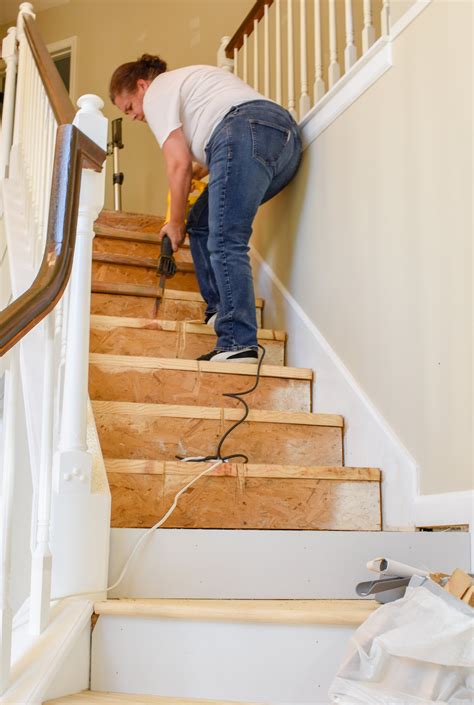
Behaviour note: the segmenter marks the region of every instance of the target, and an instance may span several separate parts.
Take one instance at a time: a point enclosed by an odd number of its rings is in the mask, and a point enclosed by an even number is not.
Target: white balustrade
[[[390,30],[390,9],[389,0],[383,0],[383,3],[381,13],[381,33],[385,36],[389,34]]]
[[[353,19],[352,0],[345,0],[345,18],[346,40],[346,44],[344,56],[345,60],[345,71],[347,72],[355,62],[357,58],[357,53],[354,41]]]
[[[238,76],[238,49],[235,47],[233,51],[235,52],[233,54],[234,58],[234,75]]]
[[[269,28],[269,7],[267,3],[264,8],[264,94],[266,98],[270,97],[270,51]]]
[[[323,97],[326,91],[325,83],[323,77],[322,50],[321,16],[321,0],[315,0],[314,5],[314,38],[315,60],[314,103],[316,104],[321,97]]]
[[[310,110],[310,100],[308,88],[307,69],[307,37],[306,14],[306,0],[300,0],[300,63],[301,85],[301,92],[299,106],[299,110],[300,120]]]
[[[248,35],[244,33],[243,42],[243,80],[248,83]]]
[[[295,107],[294,73],[294,51],[293,28],[293,0],[288,0],[287,7],[288,7],[287,28],[287,41],[288,63],[288,110],[293,118],[297,118]]]
[[[282,104],[282,49],[281,26],[281,0],[275,0],[276,24],[276,32],[275,41],[276,45],[275,52],[276,56],[275,73],[275,99],[277,103]]]
[[[372,0],[364,0],[363,4],[364,20],[364,25],[362,33],[362,43],[363,53],[367,52],[370,47],[371,47],[375,40],[375,30],[372,21]]]
[[[16,37],[17,32],[15,27],[10,27],[2,44],[2,57],[6,65],[6,71],[2,118],[2,129],[0,135],[0,181],[6,175],[9,163],[13,134],[13,119],[15,99],[15,91],[17,60]]]
[[[254,19],[254,29],[253,33],[254,39],[254,50],[253,65],[254,71],[253,78],[253,82],[255,90],[258,91],[259,89],[259,47],[258,24],[258,20]]]
[[[340,79],[340,68],[337,57],[337,13],[336,0],[329,0],[329,48],[330,60],[328,73],[329,77],[329,86],[330,88]]]

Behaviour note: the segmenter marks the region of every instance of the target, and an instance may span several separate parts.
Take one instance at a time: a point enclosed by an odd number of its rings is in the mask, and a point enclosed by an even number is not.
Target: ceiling
[[[20,0],[0,0],[0,25],[12,22],[17,17]],[[40,12],[51,7],[69,3],[71,0],[36,0],[32,3],[35,13]]]

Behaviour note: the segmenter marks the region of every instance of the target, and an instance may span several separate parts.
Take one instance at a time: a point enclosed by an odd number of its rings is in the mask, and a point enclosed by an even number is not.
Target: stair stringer
[[[317,370],[317,375],[313,383],[314,413],[323,408],[326,413],[336,412],[344,417],[344,463],[349,466],[367,466],[380,467],[382,474],[382,504],[383,526],[385,530],[407,529],[414,527],[414,504],[418,488],[419,466],[373,403],[365,393],[325,338],[255,248],[251,248],[252,264],[257,295],[265,299],[265,326],[285,329],[288,333],[286,359],[288,366],[305,367]]]

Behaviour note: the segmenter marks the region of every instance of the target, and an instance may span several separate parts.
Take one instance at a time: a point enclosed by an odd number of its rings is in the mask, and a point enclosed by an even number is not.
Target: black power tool
[[[172,244],[170,238],[166,235],[164,235],[161,242],[161,247],[160,256],[158,261],[156,274],[160,277],[159,284],[159,291],[155,301],[154,311],[154,315],[156,318],[160,304],[164,296],[166,280],[174,276],[177,270],[177,266],[173,254]]]

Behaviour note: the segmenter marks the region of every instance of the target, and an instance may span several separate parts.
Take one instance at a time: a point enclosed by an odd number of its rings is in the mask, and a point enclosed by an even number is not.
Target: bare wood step
[[[317,467],[246,464],[223,464],[196,482],[192,489],[181,496],[177,507],[163,528],[296,530],[340,530],[381,531],[380,488],[380,470],[373,468]],[[201,463],[163,462],[151,460],[106,459],[105,464],[112,496],[112,512],[111,527],[116,528],[144,528],[153,526],[168,511],[178,491],[211,464]]]
[[[153,318],[154,300],[159,290],[159,286],[151,286],[93,281],[92,280],[92,289],[91,314],[121,315],[136,317]],[[201,296],[197,292],[179,291],[167,287],[165,297],[160,306],[159,313],[160,319],[171,320],[191,320],[196,323],[204,319],[205,304]],[[257,323],[261,328],[263,303],[262,299],[256,299]]]
[[[92,403],[104,457],[117,458],[164,460],[175,460],[176,454],[191,457],[213,454],[222,435],[234,422],[242,417],[242,410],[228,408],[148,404],[121,402],[93,401]],[[343,419],[337,415],[314,414],[298,412],[251,410],[246,421],[237,428],[226,441],[222,451],[227,455],[243,451],[248,457],[250,463],[258,463],[343,466],[343,447],[342,443]]]
[[[255,382],[257,366],[249,364],[205,362],[167,358],[110,355],[92,353],[90,357],[89,374],[89,392],[91,399],[148,403],[196,404],[200,406],[219,404],[226,407],[243,408],[237,400],[223,396],[224,392],[236,393],[250,389]],[[259,386],[247,399],[253,409],[270,409],[286,411],[311,411],[311,385],[313,373],[308,369],[261,365]]]
[[[91,329],[90,348],[91,352],[125,355],[146,355],[155,356],[157,352],[164,357],[171,358],[195,359],[213,349],[216,338],[213,328],[207,325],[190,323],[183,321],[171,321],[152,319],[91,315]],[[284,365],[286,332],[258,329],[258,342],[266,348],[265,364],[276,365]]]
[[[164,217],[150,214],[122,211],[118,211],[107,209],[103,209],[94,224],[94,230],[100,226],[106,226],[142,233],[159,233],[164,223]]]
[[[74,694],[47,701],[43,705],[155,705],[258,705],[255,703],[246,703],[242,701],[238,703],[234,701],[212,700],[208,700],[189,698],[181,698],[166,696],[143,695],[137,694],[91,691],[87,690]]]
[[[115,227],[102,225],[95,222],[94,229],[96,236],[93,242],[93,252],[105,252],[140,255],[144,256],[155,257],[159,255],[161,247],[158,232],[142,232],[130,230],[123,230]],[[189,244],[189,239],[187,236],[183,243],[174,255],[177,262],[182,261],[192,262],[192,257]]]
[[[95,281],[138,284],[156,286],[158,282],[156,270],[158,262],[157,258],[117,253],[103,252],[93,253],[92,276]],[[167,281],[167,286],[171,289],[180,289],[186,291],[198,291],[199,289],[192,262],[179,262],[177,274]]]
[[[379,604],[368,600],[239,600],[171,599],[140,598],[142,599],[112,599],[95,602],[94,609],[96,614],[103,615],[152,617],[157,618],[254,623],[303,625],[312,624],[324,624],[358,626],[379,607]]]

